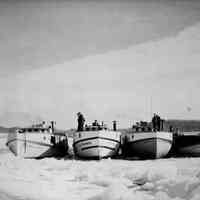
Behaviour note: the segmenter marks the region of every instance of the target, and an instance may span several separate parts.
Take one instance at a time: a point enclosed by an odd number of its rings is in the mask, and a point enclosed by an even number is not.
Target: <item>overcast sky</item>
[[[89,121],[96,119],[109,122],[116,119],[122,127],[131,125],[134,120],[150,119],[151,112],[157,112],[165,118],[191,118],[196,119],[200,118],[199,96],[200,53],[200,2],[187,0],[181,1],[169,0],[141,1],[137,0],[131,1],[51,1],[16,1],[0,1],[0,89],[1,93],[0,110],[0,124],[7,126],[30,124],[35,120],[46,119],[55,119],[59,127],[66,128],[76,127],[76,113],[81,110]]]

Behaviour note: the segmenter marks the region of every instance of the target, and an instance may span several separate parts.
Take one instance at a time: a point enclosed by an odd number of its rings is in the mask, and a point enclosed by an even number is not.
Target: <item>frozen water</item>
[[[67,199],[78,200],[173,200],[200,200],[200,158],[176,158],[154,160],[138,161],[118,160],[84,161],[69,159],[67,158],[58,160],[53,158],[48,158],[40,160],[26,160],[18,158],[8,151],[5,145],[6,137],[0,134],[0,200],[37,200],[41,199],[50,200],[63,200]],[[69,62],[65,65],[61,65],[51,69],[35,70],[33,74],[27,75],[22,74],[19,78],[21,82],[22,94],[26,94],[26,98],[33,98],[33,100],[26,99],[22,104],[24,109],[25,102],[37,102],[38,96],[45,96],[45,99],[41,98],[39,112],[43,107],[50,109],[54,105],[58,115],[66,120],[69,115],[68,121],[73,120],[67,111],[67,117],[63,108],[67,110],[74,109],[72,101],[76,101],[80,97],[75,95],[69,99],[68,97],[73,91],[66,92],[66,87],[71,84],[71,76],[74,72],[77,81],[83,75],[103,82],[99,72],[110,66],[116,70],[122,66],[129,66],[127,73],[123,75],[128,79],[136,81],[128,85],[133,85],[137,86],[143,80],[155,79],[156,87],[159,79],[162,84],[160,95],[165,99],[170,100],[168,94],[172,94],[171,105],[174,105],[174,97],[181,95],[177,91],[183,92],[182,81],[180,84],[180,89],[171,81],[169,86],[165,80],[168,70],[173,80],[180,80],[176,78],[184,74],[190,75],[185,69],[193,69],[193,72],[198,72],[200,53],[199,43],[200,39],[200,23],[176,35],[176,37],[166,38],[160,41],[153,41],[126,49],[115,52],[110,52],[105,55],[91,56],[75,61]],[[98,98],[101,96],[95,93],[95,98],[90,98],[90,94],[84,99],[87,103],[85,107],[99,101],[103,105],[107,105],[109,98]],[[130,112],[133,102],[130,98],[126,98],[122,95],[123,98],[119,105],[128,105],[121,109],[122,113]],[[46,105],[51,98],[49,90],[54,91],[53,96],[60,96],[58,94],[67,94],[68,101],[64,98],[56,98],[60,101],[47,106]],[[199,79],[195,79],[197,81],[185,81],[193,88],[199,88]],[[110,80],[110,76],[106,76],[103,80],[107,84],[113,89],[113,80]],[[136,87],[140,96],[140,90],[144,94],[144,89],[149,90],[148,84],[152,82],[147,82],[144,88]],[[156,72],[158,79],[148,74],[147,67]],[[110,97],[111,101],[110,105],[114,105],[117,96],[112,93]],[[77,77],[77,70],[76,66],[84,66],[83,70]],[[116,80],[121,80],[122,74],[120,70],[115,75]],[[101,70],[98,71],[92,71],[94,64]],[[71,73],[66,73],[67,66],[71,66]],[[196,105],[198,105],[199,98],[192,98]],[[91,85],[91,81],[85,80],[87,87]],[[118,102],[109,112],[110,113],[118,106]],[[138,99],[136,106],[143,106]],[[176,100],[182,100],[186,99],[184,95]],[[45,83],[43,79],[48,73],[48,76]],[[41,91],[41,94],[36,92],[33,96],[33,91]],[[133,94],[132,98],[135,105],[135,97]],[[121,91],[128,87],[125,84]],[[56,73],[59,80],[54,79]],[[177,66],[179,66],[179,70],[176,74]],[[34,109],[29,112],[34,112],[35,107],[31,106]],[[159,68],[164,65],[161,72]],[[182,71],[182,65],[186,67]],[[103,110],[102,116],[106,116]],[[31,83],[27,85],[26,80]],[[95,106],[91,110],[96,110]],[[53,116],[57,115],[53,111]],[[15,95],[12,89],[11,93]],[[158,101],[162,101],[158,97]],[[198,73],[195,73],[198,78]]]
[[[1,150],[5,150],[0,155],[0,199],[4,200],[11,199],[28,199],[32,200],[43,199],[53,199],[59,200],[66,199],[111,200],[127,200],[131,199],[138,200],[192,200],[197,200],[200,196],[200,158],[184,158],[174,159],[176,158],[153,160],[139,161],[117,160],[107,159],[99,161],[83,161],[64,158],[59,160],[52,158],[47,158],[40,160],[31,160],[18,158],[6,150],[5,142],[5,138],[1,138]]]

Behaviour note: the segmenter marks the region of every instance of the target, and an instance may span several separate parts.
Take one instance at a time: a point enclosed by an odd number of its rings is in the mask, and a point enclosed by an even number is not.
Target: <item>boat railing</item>
[[[133,126],[132,129],[133,132],[152,132],[153,131],[151,127],[145,126]]]
[[[42,133],[50,133],[50,129],[48,128],[21,128],[23,129],[18,129],[17,132],[20,133],[28,133],[26,132],[30,133],[34,132],[35,134],[35,132]]]
[[[103,125],[104,126],[100,125],[95,126],[93,125],[89,125],[88,127],[88,125],[84,127],[84,131],[93,131],[106,130],[108,129],[107,126]]]

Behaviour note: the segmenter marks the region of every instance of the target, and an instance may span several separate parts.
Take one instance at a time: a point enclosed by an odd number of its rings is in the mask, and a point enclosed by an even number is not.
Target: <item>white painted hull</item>
[[[100,130],[102,131],[92,131],[76,132],[74,135],[73,148],[74,146],[74,152],[77,157],[89,159],[98,159],[115,156],[118,152],[120,144],[120,139],[121,133],[119,132],[104,130]]]
[[[134,156],[139,157],[144,159],[148,159],[148,158],[152,159],[165,157],[169,152],[171,148],[173,139],[172,134],[173,133],[165,132],[140,132],[138,133],[133,133],[128,135],[126,146],[126,154],[129,156]]]
[[[57,147],[51,143],[51,138],[52,134],[48,133],[20,133],[16,132],[14,133],[10,133],[8,136],[7,145],[9,148],[16,156],[26,158],[37,158],[48,157],[52,156],[59,155],[60,152],[58,152],[58,147]],[[62,151],[64,149],[63,147]]]

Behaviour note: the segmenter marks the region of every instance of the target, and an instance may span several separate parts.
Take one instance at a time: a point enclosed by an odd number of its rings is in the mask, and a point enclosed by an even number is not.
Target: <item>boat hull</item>
[[[62,136],[55,136],[56,138],[56,143],[52,144],[51,140],[52,134],[48,133],[22,133],[17,132],[13,133],[10,133],[8,136],[7,145],[9,148],[16,156],[26,158],[39,158],[57,156],[66,154],[66,153],[68,146],[66,137]]]
[[[144,159],[155,159],[165,157],[169,152],[171,148],[172,144],[172,134],[167,132],[142,132],[138,133],[133,133],[128,135],[127,141],[125,145],[126,145],[126,150],[125,155],[128,156],[138,157]]]
[[[118,152],[120,144],[120,135],[122,135],[118,132],[105,130],[100,130],[102,131],[92,131],[76,132],[74,135],[74,139],[73,144],[75,157],[76,156],[80,158],[91,159],[99,159],[104,158],[111,157],[115,156]]]
[[[173,154],[177,156],[192,157],[200,157],[200,135],[180,135],[175,138]]]

